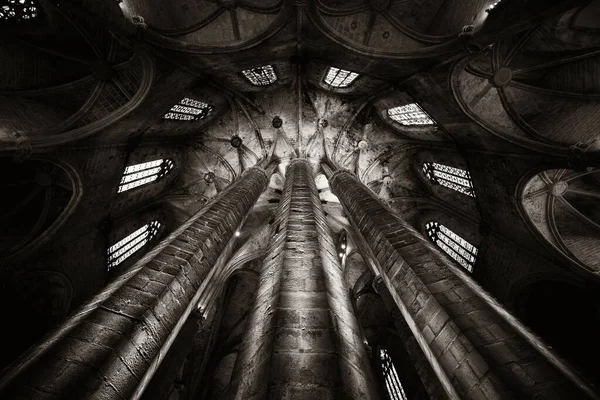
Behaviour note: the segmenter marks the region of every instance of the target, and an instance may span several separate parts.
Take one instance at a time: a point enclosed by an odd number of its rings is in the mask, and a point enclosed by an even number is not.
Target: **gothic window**
[[[168,174],[173,169],[174,165],[173,161],[169,159],[160,159],[144,163],[131,165],[126,167],[119,185],[118,193],[120,193],[134,188],[154,181]]]
[[[267,86],[273,83],[277,80],[277,76],[274,69],[271,65],[262,66],[242,71],[243,75],[255,86]]]
[[[436,183],[471,197],[475,197],[475,194],[470,174],[468,171],[461,169],[440,164],[433,162],[425,162],[423,165],[423,171],[427,177],[427,178]]]
[[[436,125],[435,121],[416,103],[412,103],[407,105],[395,107],[387,110],[388,116],[393,120],[397,122],[402,125],[408,126],[415,125]]]
[[[354,72],[333,67],[330,67],[324,79],[325,83],[330,86],[337,88],[346,88],[351,84],[358,78],[359,74]]]
[[[38,15],[38,8],[33,0],[6,0],[4,5],[0,6],[0,20],[9,21],[16,21],[14,22],[26,21],[35,19]]]
[[[437,222],[432,221],[426,224],[427,233],[431,240],[439,247],[468,271],[472,273],[478,250],[476,247],[469,243],[449,229]]]
[[[385,386],[390,400],[407,400],[407,397],[405,393],[392,360],[388,353],[386,349],[380,347],[379,352],[381,367],[385,382]]]
[[[186,97],[182,99],[179,103],[173,106],[163,117],[165,119],[169,119],[191,121],[199,120],[204,118],[209,115],[213,108],[212,106],[203,102],[191,99]]]
[[[109,271],[132,255],[150,241],[156,236],[161,225],[158,221],[153,221],[146,224],[120,241],[109,247],[108,252],[108,262],[107,269]]]

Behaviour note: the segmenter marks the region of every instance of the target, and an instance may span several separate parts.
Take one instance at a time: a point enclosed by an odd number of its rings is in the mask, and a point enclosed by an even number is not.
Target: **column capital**
[[[312,165],[308,159],[304,158],[296,158],[292,159],[286,168],[286,174],[287,172],[291,166],[297,163],[304,163],[308,165],[308,166],[312,168]]]
[[[348,170],[341,168],[334,171],[333,172],[328,178],[328,179],[330,182],[334,180],[338,176],[344,174],[350,175],[352,178],[357,179],[356,175],[352,172]]]
[[[268,168],[270,164],[268,166],[262,167],[258,165],[255,165],[247,169],[245,173],[249,172],[250,171],[254,171],[260,174],[263,181],[265,188],[269,183],[270,179],[270,175],[267,171]]]

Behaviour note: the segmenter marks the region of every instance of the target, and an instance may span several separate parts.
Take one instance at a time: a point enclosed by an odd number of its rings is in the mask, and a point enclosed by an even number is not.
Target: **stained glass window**
[[[137,230],[108,248],[108,263],[107,268],[109,271],[132,255],[150,241],[156,236],[161,225],[158,221],[152,221]]]
[[[163,117],[165,119],[170,119],[192,121],[202,119],[209,115],[213,108],[212,106],[203,102],[191,99],[187,97],[182,99],[179,103],[173,106]]]
[[[388,395],[390,400],[407,400],[407,397],[405,393],[392,360],[388,353],[386,349],[380,347],[379,352],[382,372],[384,376],[385,384]]]
[[[129,190],[154,181],[168,174],[173,169],[174,165],[173,161],[169,159],[159,159],[154,161],[128,166],[126,167],[119,185],[118,192],[119,193]]]
[[[470,174],[468,171],[461,169],[440,164],[433,162],[425,162],[423,165],[423,171],[430,180],[448,188],[455,190],[471,197],[475,197],[475,194]]]
[[[331,86],[338,88],[346,88],[356,80],[359,76],[359,74],[354,72],[333,67],[330,67],[324,79],[325,83]]]
[[[27,21],[35,19],[38,15],[38,8],[33,0],[5,0],[1,3],[5,3],[0,6],[0,20],[20,22],[21,21]]]
[[[432,241],[439,247],[468,271],[472,273],[478,250],[476,247],[469,243],[449,229],[435,221],[432,221],[426,224],[427,233]]]
[[[258,86],[265,86],[269,85],[273,83],[277,80],[277,76],[274,69],[271,65],[267,65],[263,66],[257,67],[251,69],[243,70],[242,73],[253,85]]]
[[[412,103],[407,105],[395,107],[387,110],[388,115],[391,119],[397,122],[402,125],[408,126],[415,125],[436,125],[435,121],[416,103]]]

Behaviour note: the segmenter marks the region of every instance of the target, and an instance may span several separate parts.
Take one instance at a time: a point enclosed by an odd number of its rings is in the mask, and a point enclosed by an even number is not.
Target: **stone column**
[[[599,398],[586,384],[542,343],[469,277],[438,250],[436,246],[424,238],[397,215],[351,173],[344,170],[334,171],[325,163],[323,168],[328,176],[330,185],[344,207],[353,225],[369,247],[384,284],[411,330],[449,397],[454,399],[525,398],[561,399],[568,398]]]
[[[98,295],[85,304],[57,330],[46,337],[44,341],[20,358],[0,380],[0,399],[138,399],[187,318],[195,308],[208,275],[215,272],[213,267],[230,242],[231,238],[268,184],[272,166],[267,172],[258,165],[248,170],[201,210]]]
[[[366,352],[360,336],[357,321],[353,313],[349,296],[343,285],[342,273],[330,231],[325,219],[310,163],[303,159],[295,159],[288,166],[284,190],[276,218],[272,224],[272,237],[260,277],[256,303],[250,317],[248,332],[242,343],[229,398],[249,400],[270,398],[279,399],[373,399],[377,398]]]
[[[435,399],[442,400],[448,398],[445,392],[427,359],[403,317],[399,309],[396,307],[393,299],[385,285],[381,276],[377,276],[373,281],[372,285],[375,291],[380,297],[389,313],[397,333],[405,348],[430,399]]]

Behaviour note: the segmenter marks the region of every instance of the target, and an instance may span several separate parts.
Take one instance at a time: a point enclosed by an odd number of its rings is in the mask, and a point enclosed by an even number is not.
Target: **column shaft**
[[[586,398],[590,392],[583,385],[573,384],[557,366],[555,358],[544,356],[526,335],[531,333],[508,323],[506,310],[498,311],[500,306],[492,301],[486,293],[448,261],[432,243],[424,238],[379,200],[377,196],[349,172],[341,170],[332,173],[328,166],[324,166],[332,189],[342,203],[350,218],[376,259],[381,277],[396,305],[400,310],[450,397],[471,399],[540,397],[545,399]]]
[[[259,167],[252,167],[211,202],[138,262],[134,267],[105,288],[101,293],[85,304],[56,331],[20,359],[0,382],[0,396],[4,399],[128,399],[139,396],[159,364],[187,317],[196,305],[202,284],[241,223],[269,182],[267,173]]]
[[[329,398],[372,399],[377,398],[369,365],[348,294],[344,288],[341,269],[316,187],[310,163],[305,160],[294,160],[288,167],[285,186],[278,212],[273,224],[271,241],[260,277],[256,304],[252,313],[248,331],[240,352],[239,382],[236,386],[235,399],[255,399],[272,398],[290,399],[303,398]]]

